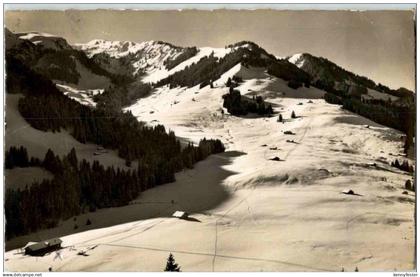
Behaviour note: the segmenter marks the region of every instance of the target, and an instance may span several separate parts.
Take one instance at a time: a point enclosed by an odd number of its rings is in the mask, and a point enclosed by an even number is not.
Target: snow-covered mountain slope
[[[324,101],[324,92],[301,80],[302,70],[316,78],[345,83],[352,75],[344,72],[334,75],[334,65],[320,59],[318,63],[306,60],[306,54],[299,54],[277,63],[275,58],[251,42],[243,42],[223,48],[200,48],[171,68],[167,65],[188,51],[160,42],[133,43],[96,41],[88,46],[78,45],[91,59],[74,50],[64,56],[67,50],[45,55],[40,46],[26,39],[10,36],[14,50],[31,49],[37,54],[33,67],[53,80],[66,95],[84,104],[95,105],[91,100],[93,94],[102,93],[108,77],[98,73],[101,66],[115,73],[128,73],[139,81],[155,83],[177,73],[179,84],[169,82],[155,87],[152,93],[125,109],[149,125],[162,124],[184,139],[196,143],[204,137],[222,139],[228,152],[212,156],[196,165],[194,169],[177,173],[175,182],[150,189],[126,206],[89,212],[61,222],[57,227],[14,238],[8,241],[8,247],[16,248],[41,238],[63,237],[62,259],[54,259],[55,254],[39,257],[21,256],[16,249],[5,254],[5,269],[15,271],[45,271],[51,266],[54,271],[161,271],[170,251],[174,254],[183,271],[319,271],[353,271],[356,266],[362,271],[409,270],[414,269],[415,224],[413,220],[415,193],[404,189],[404,183],[413,176],[388,165],[396,158],[414,160],[404,157],[400,132],[383,126]],[[20,115],[17,108],[20,95],[7,94],[6,99],[6,147],[26,145],[30,156],[42,157],[48,148],[60,155],[66,154],[74,146],[80,159],[99,160],[102,165],[127,168],[114,150],[95,155],[98,145],[79,143],[66,132],[42,132],[30,127]],[[261,96],[273,106],[275,115],[268,117],[249,115],[240,117],[230,115],[223,107],[223,96],[230,90],[225,84],[233,76],[243,80],[236,88],[245,97]],[[193,78],[206,76],[197,83],[183,82],[194,69],[204,69]],[[191,214],[188,220],[169,218],[175,210],[185,210]],[[294,90],[285,79],[297,77],[303,85]],[[211,56],[230,59],[206,59],[196,68],[199,59]],[[360,195],[342,194],[348,188]],[[87,251],[89,256],[76,255],[80,250]],[[368,95],[378,97],[375,91],[368,91]],[[283,117],[283,123],[277,120],[279,112]],[[76,234],[74,228],[75,223],[80,226]],[[93,224],[85,225],[88,218]]]
[[[285,58],[290,62],[294,64],[301,69],[309,74],[312,78],[312,82],[321,82],[325,85],[331,84],[334,89],[341,90],[346,90],[350,91],[352,86],[363,87],[367,89],[365,99],[386,100],[390,99],[393,102],[399,101],[401,97],[406,97],[411,95],[414,93],[403,88],[396,90],[392,90],[365,77],[350,72],[325,58],[314,56],[308,53],[298,53]]]
[[[63,237],[62,260],[50,255],[36,258],[18,255],[15,250],[5,253],[5,266],[7,270],[30,271],[44,271],[51,265],[55,271],[160,271],[171,251],[184,271],[339,271],[343,268],[352,272],[357,266],[360,271],[405,271],[414,269],[415,225],[414,221],[415,193],[403,194],[405,181],[412,177],[390,166],[389,162],[402,152],[401,133],[344,110],[336,105],[327,104],[322,98],[324,92],[313,87],[289,88],[284,80],[269,76],[263,68],[247,67],[238,64],[213,83],[215,87],[170,88],[165,86],[128,108],[140,120],[153,124],[160,123],[175,131],[177,135],[195,142],[202,137],[222,139],[227,147],[227,153],[212,156],[189,170],[176,174],[176,182],[148,190],[128,206],[102,210],[77,216],[76,221],[84,232]],[[283,115],[284,123],[277,122],[277,117],[232,116],[222,110],[222,95],[229,91],[224,84],[226,78],[240,76],[244,80],[237,89],[244,95],[260,95],[273,105],[275,112]],[[73,233],[74,219],[68,219],[57,227],[12,240],[10,244]],[[190,212],[189,221],[169,217],[176,209]],[[340,192],[349,188],[360,195],[347,195]],[[81,250],[87,251],[89,256],[76,255]],[[83,226],[88,218],[92,220],[92,226]],[[290,115],[293,110],[299,116],[293,120]],[[296,135],[288,135],[284,131],[292,131]],[[270,160],[277,156],[280,161]]]
[[[161,67],[157,68],[157,67],[147,72],[146,76],[142,77],[142,81],[150,83],[155,83],[175,73],[184,69],[194,63],[197,63],[201,58],[210,56],[212,54],[218,58],[222,58],[233,50],[230,48],[221,48],[203,47],[198,49],[198,53],[192,57],[184,61],[175,67],[169,70],[165,67]]]
[[[85,44],[75,44],[75,47],[85,52],[91,58],[92,58],[108,68],[115,73],[125,74],[129,73],[134,76],[139,76],[144,83],[155,83],[179,71],[192,64],[197,62],[202,58],[213,54],[215,57],[222,58],[227,54],[232,51],[232,48],[214,48],[210,47],[194,48],[188,48],[178,47],[168,43],[159,41],[149,41],[138,43],[127,41],[117,41],[93,40]],[[189,51],[191,51],[189,55],[174,67],[169,67],[168,64],[185,54]]]
[[[49,34],[33,32],[29,33],[21,33],[15,34],[6,29],[6,41],[7,57],[17,59],[30,68],[59,85],[61,89],[68,88],[66,92],[77,98],[77,94],[86,101],[82,101],[83,104],[94,105],[91,93],[83,93],[86,91],[102,91],[109,88],[112,82],[110,73],[93,62],[81,51],[73,49],[64,38]]]
[[[305,59],[303,55],[304,54],[298,53],[293,55],[287,59],[288,61],[294,64],[300,68],[302,67],[305,61]]]
[[[184,48],[174,46],[168,43],[153,41],[138,43],[127,41],[117,41],[93,40],[85,44],[75,44],[75,47],[84,51],[90,58],[98,56],[103,63],[109,63],[113,71],[117,72],[121,70],[121,66],[128,66],[132,68],[132,74],[136,76],[137,75],[147,74],[165,66],[164,64],[167,60],[174,59],[183,52]],[[120,64],[116,64],[115,60],[121,60]],[[104,58],[107,56],[108,59]]]

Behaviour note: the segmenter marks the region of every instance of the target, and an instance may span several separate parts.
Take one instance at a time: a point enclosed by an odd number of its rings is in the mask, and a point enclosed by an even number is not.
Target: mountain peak
[[[245,41],[240,41],[236,43],[232,44],[226,46],[226,48],[248,48],[250,51],[261,48],[259,45],[254,42],[250,41],[247,41],[243,40]]]

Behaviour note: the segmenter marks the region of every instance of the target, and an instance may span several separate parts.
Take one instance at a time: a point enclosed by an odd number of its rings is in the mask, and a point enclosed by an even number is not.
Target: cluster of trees
[[[254,97],[251,99],[241,95],[239,91],[234,89],[231,87],[228,94],[223,95],[224,103],[223,101],[223,106],[227,109],[230,114],[238,116],[245,115],[249,113],[255,113],[261,115],[272,115],[273,111],[271,104],[266,103],[261,96]]]
[[[309,88],[311,82],[311,78],[309,74],[292,64],[286,60],[277,60],[276,62],[269,65],[267,71],[271,75],[288,81],[288,86],[294,89],[296,89],[304,85]]]
[[[11,169],[15,167],[26,167],[29,165],[29,161],[27,152],[25,148],[24,147],[20,147],[18,148],[13,146],[8,150],[6,151],[5,156],[5,168],[7,169]]]
[[[218,73],[218,69],[220,65],[219,59],[212,54],[210,56],[202,57],[199,61],[188,66],[183,70],[179,71],[172,75],[165,78],[157,83],[157,86],[165,85],[168,84],[172,88],[179,86],[183,86],[192,87],[202,83],[208,84],[210,80],[214,80],[217,79],[217,76],[222,74],[222,72]]]
[[[74,215],[79,214],[81,210],[78,195],[80,194],[76,178],[75,170],[66,156],[63,160],[58,159],[60,162],[60,172],[57,172],[53,180],[46,179],[41,182],[36,182],[27,187],[23,190],[7,190],[5,195],[6,239],[9,239],[15,236],[33,232],[41,228],[50,228],[56,226],[60,219],[66,219]],[[57,161],[51,162],[47,156],[42,163],[48,165]]]
[[[8,169],[12,169],[16,167],[22,167],[39,166],[41,163],[39,159],[34,157],[28,158],[28,154],[26,149],[22,146],[18,147],[12,146],[5,153],[5,168]]]
[[[99,103],[107,106],[107,109],[111,109],[115,111],[119,110],[123,107],[131,105],[135,103],[139,99],[148,95],[152,90],[152,88],[150,84],[139,83],[131,86],[129,89],[125,86],[114,86],[106,90],[101,94],[95,95],[93,99],[96,103]]]
[[[392,127],[396,129],[400,129],[404,127],[401,123],[400,118],[401,120],[401,114],[398,114],[396,107],[383,105],[378,104],[366,103],[361,102],[358,98],[348,97],[343,99],[343,108],[356,113],[363,116],[374,120],[375,122]]]
[[[337,104],[342,105],[343,103],[342,99],[341,97],[336,95],[332,93],[327,92],[324,94],[324,98],[326,102],[333,104]]]
[[[69,54],[70,50],[65,50],[57,51],[50,49],[44,51],[44,55],[38,60],[37,71],[41,73],[46,77],[53,80],[59,80],[71,83],[77,84],[79,80],[80,76],[77,70],[76,65],[76,61],[74,57]]]
[[[351,81],[356,84],[369,88],[376,89],[376,85],[375,82],[363,76],[360,76],[348,71],[325,58],[319,57],[315,57],[309,54],[305,53],[304,55],[305,63],[301,66],[316,80],[320,80],[330,87],[334,87],[335,82],[340,82]],[[304,67],[308,64],[308,68]]]
[[[198,49],[195,47],[188,47],[183,50],[183,52],[174,59],[173,60],[169,60],[169,59],[164,62],[165,67],[169,70],[170,70],[186,60],[194,56],[198,53]]]
[[[127,204],[145,190],[162,184],[175,181],[175,173],[184,168],[192,168],[195,163],[204,159],[211,154],[223,152],[224,147],[220,140],[210,140],[202,139],[197,147],[190,144],[186,147],[176,156],[160,157],[146,157],[139,159],[137,168],[126,170],[112,167],[105,167],[95,160],[92,164],[84,160],[79,162],[74,147],[67,156],[61,158],[49,149],[43,161],[38,164],[55,175],[52,180],[44,180],[40,182],[34,182],[22,190],[7,190],[5,204],[6,222],[6,235],[7,239],[45,228],[51,228],[57,226],[58,222],[88,211],[94,211],[101,208],[122,206]],[[13,151],[11,155],[13,160],[21,156],[20,152]]]
[[[412,173],[414,172],[414,166],[409,164],[407,160],[405,160],[401,162],[397,159],[394,160],[396,161],[391,162],[391,166],[395,167],[399,169],[407,172]]]

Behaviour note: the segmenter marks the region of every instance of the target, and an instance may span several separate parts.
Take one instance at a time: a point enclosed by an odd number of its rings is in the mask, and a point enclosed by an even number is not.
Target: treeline
[[[413,173],[414,171],[414,166],[409,164],[410,163],[406,160],[404,160],[401,162],[397,159],[394,160],[396,161],[391,162],[391,166],[392,166],[406,172]]]
[[[29,160],[27,150],[22,146],[18,147],[12,146],[5,153],[5,168],[7,169],[11,169],[15,167],[20,167],[39,166],[41,161],[37,158],[31,157]]]
[[[129,89],[125,86],[115,86],[111,88],[105,90],[102,94],[98,94],[94,96],[93,100],[103,106],[105,105],[113,110],[119,110],[124,107],[134,104],[137,100],[148,95],[152,90],[151,85],[142,83],[137,84],[133,84]]]
[[[288,82],[288,86],[294,89],[296,89],[305,85],[305,87],[310,87],[311,79],[310,75],[296,66],[285,60],[278,60],[278,61],[269,65],[267,71],[270,75],[283,79]]]
[[[145,157],[139,160],[137,168],[127,170],[111,167],[105,167],[95,160],[92,164],[84,160],[79,162],[74,147],[67,156],[62,158],[54,154],[52,150],[48,150],[42,162],[38,164],[50,172],[55,176],[52,180],[45,180],[31,184],[23,190],[7,190],[5,204],[6,226],[6,238],[8,239],[44,228],[51,228],[57,226],[58,222],[82,213],[108,207],[116,207],[126,205],[132,200],[139,196],[142,191],[166,183],[175,181],[175,173],[184,168],[192,168],[195,163],[204,159],[211,154],[224,152],[224,147],[220,140],[210,140],[202,139],[197,148],[190,144],[181,151],[177,156],[156,158]],[[19,152],[9,150],[9,155],[14,161],[23,155]]]
[[[183,70],[177,72],[163,79],[156,84],[156,86],[160,86],[168,84],[172,88],[179,86],[183,86],[192,87],[201,83],[205,82],[209,83],[209,80],[216,80],[222,73],[219,69],[221,65],[218,58],[217,59],[212,53],[210,56],[202,57],[199,61],[188,66]]]
[[[303,69],[306,71],[317,80],[321,80],[323,86],[318,86],[316,87],[333,88],[336,82],[344,84],[345,82],[352,81],[350,82],[359,86],[372,89],[391,95],[398,97],[407,98],[412,98],[414,101],[414,96],[413,92],[405,88],[401,88],[394,90],[380,83],[377,84],[372,80],[366,77],[358,75],[343,68],[339,66],[325,58],[321,57],[315,57],[309,54],[305,53],[304,56],[306,62],[303,65]],[[304,68],[306,64],[311,65],[307,68]]]
[[[273,111],[271,104],[266,104],[261,96],[254,97],[251,99],[241,95],[239,91],[234,89],[231,87],[228,94],[223,95],[223,106],[227,109],[230,114],[238,116],[245,115],[249,113],[255,113],[259,115],[272,115]]]
[[[377,84],[368,78],[351,73],[327,60],[328,59],[314,57],[308,54],[304,54],[307,61],[311,64],[312,68],[308,69],[312,75],[316,76],[316,81],[312,85],[327,92],[323,97],[328,103],[341,105],[344,108],[381,124],[399,130],[406,134],[406,142],[404,146],[406,152],[413,144],[413,138],[415,134],[416,122],[415,118],[416,114],[414,94],[408,90],[403,88],[396,90],[392,90],[381,84]],[[368,94],[368,88],[377,90],[385,94],[401,97],[394,102],[387,99],[362,99],[362,95]],[[353,84],[347,84],[345,80],[351,80]]]
[[[406,106],[393,104],[392,102],[380,100],[374,101],[362,102],[359,96],[351,96],[344,92],[330,89],[324,96],[324,99],[329,103],[342,105],[342,107],[350,111],[370,119],[378,123],[404,132],[407,136],[405,146],[404,145],[406,152],[413,143],[413,137],[415,134],[415,116],[416,114],[414,105]]]
[[[47,49],[42,51],[43,53],[42,57],[40,57],[37,63],[36,71],[42,74],[46,77],[52,80],[58,80],[67,82],[77,84],[81,76],[78,72],[76,66],[76,59],[68,54],[69,50],[64,50],[56,51],[51,49]]]
[[[333,87],[335,82],[345,82],[346,80],[350,80],[354,83],[370,88],[375,89],[376,85],[375,82],[363,76],[360,76],[348,71],[325,58],[321,57],[315,57],[309,54],[304,53],[304,58],[306,62],[302,65],[305,67],[305,64],[309,64],[311,68],[306,68],[310,74],[310,75],[314,76],[314,79],[321,80],[327,84]]]
[[[194,56],[198,53],[198,49],[195,47],[188,47],[183,50],[183,52],[174,59],[173,60],[169,60],[169,59],[164,62],[165,67],[169,70],[170,70],[175,67],[181,63]]]

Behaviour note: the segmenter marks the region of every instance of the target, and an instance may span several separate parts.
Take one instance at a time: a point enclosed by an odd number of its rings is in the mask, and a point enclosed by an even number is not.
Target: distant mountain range
[[[293,55],[282,59],[278,59],[254,43],[244,41],[221,48],[201,47],[178,47],[166,42],[158,41],[152,41],[142,42],[94,40],[87,43],[71,45],[63,38],[48,34],[35,32],[27,33],[13,33],[6,29],[6,50],[38,72],[44,75],[57,83],[62,83],[82,89],[105,89],[115,83],[119,76],[124,76],[131,82],[136,80],[157,85],[167,84],[172,82],[176,85],[196,85],[196,81],[186,80],[179,82],[182,72],[191,76],[199,74],[198,81],[208,83],[239,63],[266,67],[270,74],[288,81],[295,81],[301,84],[314,85],[349,91],[355,86],[374,90],[380,93],[397,97],[410,96],[414,93],[404,88],[393,90],[381,84],[377,84],[369,79],[346,70],[329,60],[306,53]]]

